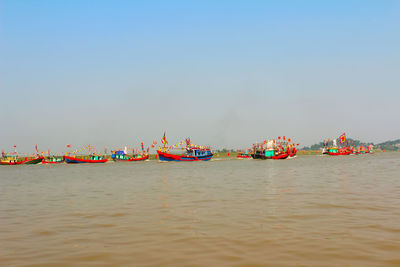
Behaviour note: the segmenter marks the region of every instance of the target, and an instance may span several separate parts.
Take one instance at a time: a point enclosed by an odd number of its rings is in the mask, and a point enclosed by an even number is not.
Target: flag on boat
[[[163,140],[161,140],[164,145],[168,143],[166,139],[166,133],[165,131],[162,139]]]
[[[340,143],[345,143],[346,141],[346,137],[344,132],[341,136],[340,134],[339,140],[340,138]]]

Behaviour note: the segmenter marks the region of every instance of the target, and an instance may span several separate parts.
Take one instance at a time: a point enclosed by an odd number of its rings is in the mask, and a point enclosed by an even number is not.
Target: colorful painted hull
[[[77,157],[64,156],[66,163],[97,163],[104,163],[108,161],[108,159],[95,160],[85,159],[75,158]]]
[[[262,160],[269,159],[276,159],[274,160],[281,159],[285,159],[289,157],[289,153],[286,153],[273,156],[266,156],[262,154],[258,153],[256,154],[252,154],[253,159],[264,159]]]
[[[256,154],[251,154],[251,157],[254,159],[264,159],[262,160],[268,159],[272,159],[272,156],[265,156],[264,154],[260,153],[254,153]]]
[[[21,161],[0,161],[0,165],[23,165],[25,164],[30,165],[37,164],[43,161],[44,158],[42,157],[37,157],[39,158],[29,159],[25,158],[25,160]]]
[[[5,161],[0,161],[0,165],[19,165],[24,164],[24,161],[20,161],[18,162],[19,161],[15,161],[9,160],[7,161],[3,160]]]
[[[159,151],[157,151],[159,158],[160,161],[207,161],[211,159],[213,155],[213,154],[202,156],[196,157],[192,156],[188,156],[171,154]]]
[[[338,152],[336,153],[328,152],[328,155],[335,156],[345,155],[349,155],[353,152],[352,151],[349,151],[345,152]]]
[[[274,156],[271,158],[276,160],[279,159],[285,159],[289,157],[289,153],[283,153],[285,154],[280,154],[276,156]]]
[[[64,159],[61,161],[46,161],[45,158],[42,162],[42,164],[53,164],[64,163],[65,161],[65,159]]]
[[[149,159],[149,155],[146,155],[146,156],[138,158],[121,159],[114,158],[113,160],[115,161],[122,162],[126,162],[139,161],[143,161]]]
[[[31,164],[31,165],[40,163],[42,162],[44,158],[42,157],[38,157],[38,158],[25,161],[23,164]]]
[[[253,157],[251,155],[239,154],[238,153],[237,158],[242,159],[250,159]]]

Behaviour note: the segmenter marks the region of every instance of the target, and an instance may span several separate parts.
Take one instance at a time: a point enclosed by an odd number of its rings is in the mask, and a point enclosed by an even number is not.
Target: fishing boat
[[[343,134],[338,137],[340,138],[334,139],[332,140],[332,144],[333,145],[329,146],[330,139],[329,138],[327,142],[323,141],[324,147],[321,153],[331,156],[336,156],[349,155],[353,154],[354,148],[350,147],[350,146],[345,133],[343,133]],[[339,144],[338,146],[338,142],[339,140]]]
[[[149,159],[149,155],[147,154],[137,154],[130,157],[126,154],[126,151],[120,150],[116,151],[112,151],[112,159],[115,161],[127,162],[142,161]]]
[[[196,145],[191,143],[190,138],[186,138],[185,142],[187,147],[183,148],[186,152],[178,154],[175,154],[168,152],[172,149],[177,149],[178,145],[167,147],[166,144],[168,144],[165,135],[164,131],[164,135],[161,141],[165,145],[162,150],[160,146],[157,152],[160,161],[182,161],[186,162],[191,161],[209,161],[213,157],[213,153],[211,151],[209,147],[202,146]],[[184,142],[181,142],[180,145],[184,145]]]
[[[73,164],[76,163],[104,163],[108,161],[109,160],[105,158],[102,156],[92,155],[88,157],[90,158],[88,159],[80,158],[73,156],[64,156],[66,164],[67,163]]]
[[[0,165],[25,165],[23,164],[30,165],[37,164],[42,162],[43,161],[43,157],[41,156],[37,156],[39,157],[31,158],[25,158],[22,160],[20,160],[16,157],[11,157],[4,159],[0,160]]]
[[[0,161],[0,165],[19,165],[24,163],[21,161],[11,160],[7,159],[3,159],[1,160]]]
[[[332,156],[349,155],[353,153],[353,150],[351,148],[347,147],[342,148],[334,147],[330,147],[327,152],[328,155]]]
[[[274,160],[282,159],[286,159],[290,157],[295,157],[297,152],[296,148],[296,144],[292,143],[290,138],[286,139],[284,135],[281,142],[281,136],[276,141],[275,139],[265,140],[264,142],[255,144],[253,146],[253,152],[251,155],[253,159],[276,159]]]
[[[65,161],[64,157],[47,157],[49,158],[44,158],[42,162],[42,164],[55,164],[64,163]]]
[[[29,164],[31,165],[41,163],[43,161],[44,157],[40,156],[37,157],[32,159],[26,159],[23,164]]]
[[[251,155],[243,153],[239,153],[237,156],[238,159],[250,159],[253,157]]]
[[[213,154],[210,149],[199,149],[196,148],[192,149],[188,149],[185,154],[173,154],[165,152],[159,151],[157,151],[159,158],[160,161],[208,161],[212,159]]]
[[[328,151],[328,155],[333,156],[348,155],[350,155],[352,152],[352,150],[344,150],[346,151],[342,151],[334,152]]]

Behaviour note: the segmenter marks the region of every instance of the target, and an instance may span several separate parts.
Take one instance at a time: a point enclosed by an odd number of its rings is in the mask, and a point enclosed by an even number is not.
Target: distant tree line
[[[225,148],[224,148],[222,149],[218,149],[214,151],[217,153],[227,153],[233,150]]]
[[[398,140],[388,141],[381,143],[377,144],[375,147],[383,150],[394,151],[400,150],[400,139],[396,139]]]

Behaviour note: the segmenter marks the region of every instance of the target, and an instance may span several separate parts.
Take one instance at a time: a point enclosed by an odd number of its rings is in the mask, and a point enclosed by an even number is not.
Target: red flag
[[[285,136],[283,136],[283,140],[285,140]]]
[[[67,147],[70,148],[72,146],[69,144],[67,144]]]
[[[282,139],[280,138],[282,137],[278,136],[278,140]]]
[[[346,137],[344,132],[339,138],[340,138],[340,143],[345,143],[346,141]]]

